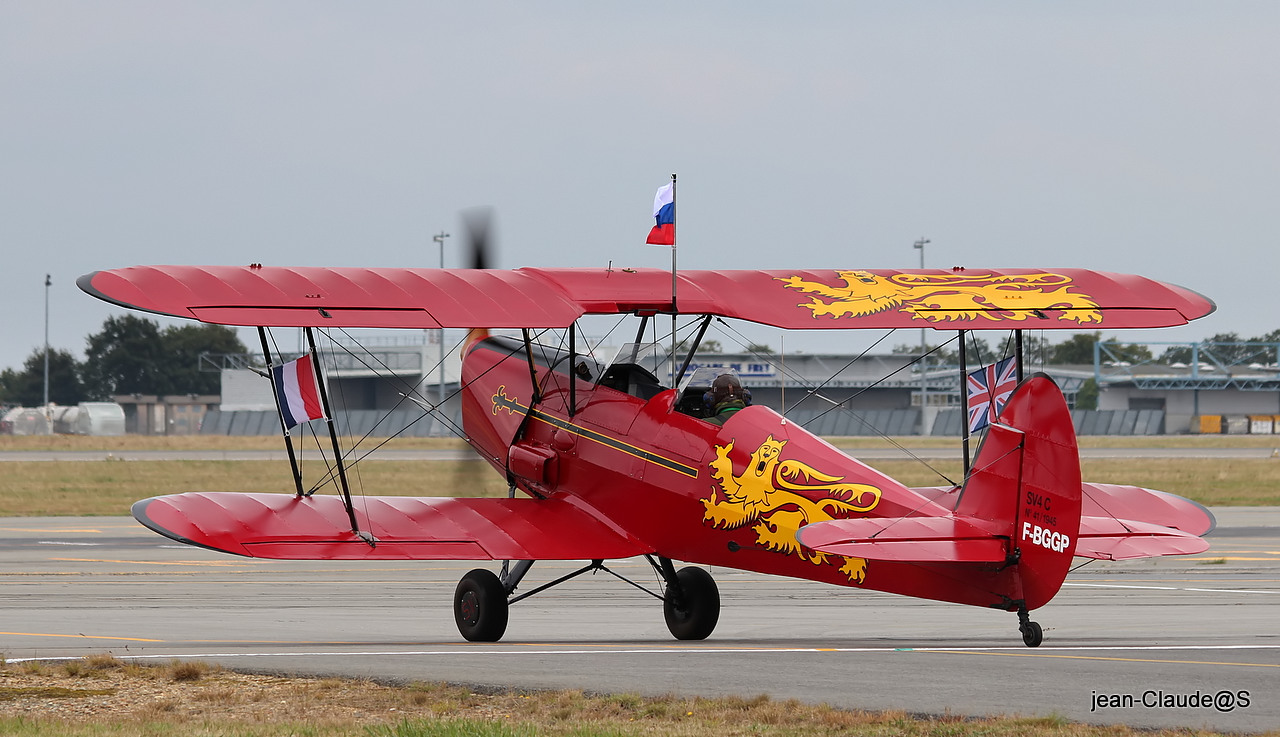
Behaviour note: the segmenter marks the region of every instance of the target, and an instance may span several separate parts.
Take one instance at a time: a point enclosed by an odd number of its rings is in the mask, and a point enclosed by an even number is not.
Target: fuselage
[[[808,523],[850,517],[946,516],[951,510],[946,501],[918,493],[854,459],[765,406],[749,406],[718,426],[685,410],[701,403],[701,388],[687,387],[681,396],[643,368],[615,363],[605,368],[581,357],[572,371],[569,352],[503,338],[489,338],[472,344],[464,359],[463,427],[475,448],[516,487],[535,497],[568,499],[613,522],[619,530],[652,546],[659,556],[691,562],[782,575],[961,603],[1004,608],[1008,600],[995,592],[1009,590],[1008,571],[989,564],[912,563],[872,561],[820,553],[798,544],[794,532]]]

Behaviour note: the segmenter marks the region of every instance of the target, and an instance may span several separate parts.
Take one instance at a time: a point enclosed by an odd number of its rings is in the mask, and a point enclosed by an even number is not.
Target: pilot
[[[724,373],[716,377],[709,392],[712,414],[706,420],[717,425],[723,425],[725,421],[735,413],[747,406],[747,401],[750,395],[742,386],[737,376],[730,373]]]

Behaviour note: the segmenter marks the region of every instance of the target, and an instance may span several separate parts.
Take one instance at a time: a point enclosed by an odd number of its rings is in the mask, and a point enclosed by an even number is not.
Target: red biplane
[[[644,556],[660,576],[666,623],[677,639],[705,639],[717,624],[721,600],[706,566],[721,566],[1016,612],[1025,644],[1037,646],[1043,633],[1027,614],[1051,601],[1074,558],[1119,559],[1201,552],[1214,522],[1206,508],[1175,495],[1131,486],[1082,482],[1072,419],[1062,393],[1048,376],[1024,377],[989,429],[961,484],[911,489],[847,455],[770,408],[750,404],[717,425],[706,416],[710,377],[656,344],[641,345],[645,323],[660,315],[691,315],[684,351],[691,357],[712,318],[736,318],[786,329],[934,328],[951,330],[1110,329],[1176,326],[1212,312],[1213,303],[1192,291],[1140,277],[1082,270],[818,271],[665,271],[650,269],[479,270],[151,266],[94,272],[79,279],[81,289],[108,302],[148,312],[238,326],[521,329],[522,339],[475,333],[464,349],[460,395],[466,440],[511,486],[513,498],[370,497],[353,506],[349,496],[193,492],[141,500],[132,511],[142,524],[176,541],[246,556],[286,559],[504,560],[501,575],[479,568],[461,578],[453,603],[458,629],[468,641],[496,641],[505,633],[510,604],[543,589],[514,593],[535,560],[584,560],[582,572],[604,569],[604,560]],[[642,321],[637,340],[608,365],[599,363],[575,344],[579,317],[601,314],[636,315]],[[539,329],[561,329],[568,339],[553,346],[534,339]]]

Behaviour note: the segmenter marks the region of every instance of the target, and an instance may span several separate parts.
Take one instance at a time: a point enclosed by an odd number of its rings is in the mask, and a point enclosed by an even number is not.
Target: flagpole
[[[678,309],[677,304],[677,228],[678,208],[676,202],[676,184],[677,176],[674,172],[671,176],[672,196],[672,242],[671,246],[672,268],[672,332],[671,341],[672,347],[670,359],[671,381],[674,384],[676,374],[677,328]]]
[[[970,456],[971,434],[969,429],[968,392],[967,350],[966,345],[968,331],[960,329],[959,334],[960,348],[959,353],[960,389],[960,400],[963,432],[962,436],[963,470],[964,475],[967,479],[971,464]]]
[[[286,425],[280,402],[280,396],[276,391],[272,373],[273,369],[270,350],[265,330],[262,326],[258,326],[258,331],[266,365],[268,379],[272,380],[272,395],[277,407],[277,412],[286,446],[287,453],[295,483],[296,493],[299,498],[305,495],[300,471],[289,431]]]

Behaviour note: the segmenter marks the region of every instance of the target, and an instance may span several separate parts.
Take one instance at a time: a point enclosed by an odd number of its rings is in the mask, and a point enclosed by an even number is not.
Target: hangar
[[[1110,360],[1106,341],[1098,344],[1093,365],[1029,365],[1027,370],[1048,372],[1064,391],[1080,434],[1273,433],[1280,423],[1280,368],[1274,363],[1228,361],[1223,355],[1259,355],[1188,343],[1194,362],[1168,364],[1154,360],[1138,364]],[[752,392],[752,400],[783,412],[790,418],[823,435],[959,435],[963,418],[959,366],[930,364],[923,372],[915,355],[892,354],[794,353],[776,356],[741,352],[696,354],[692,366],[728,366],[735,369]],[[459,360],[450,350],[441,351],[438,335],[427,332],[352,345],[335,345],[322,352],[340,426],[354,434],[448,435],[457,417],[449,398],[457,389]],[[200,432],[216,434],[278,434],[268,383],[250,366],[261,365],[261,356],[217,356],[223,390],[220,406],[209,411]],[[443,400],[444,417],[423,417],[424,412],[404,395],[416,393],[432,403]],[[1096,407],[1077,407],[1083,390],[1088,395],[1090,382],[1096,387]],[[1277,355],[1280,344],[1268,344],[1269,356]]]

